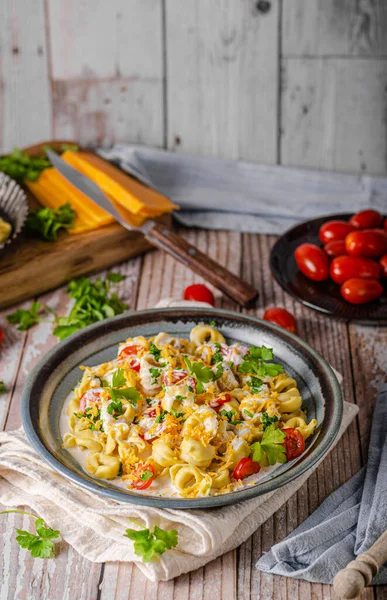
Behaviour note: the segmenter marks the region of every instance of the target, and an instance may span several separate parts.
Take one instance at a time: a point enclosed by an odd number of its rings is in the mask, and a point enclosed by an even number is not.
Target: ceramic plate
[[[312,243],[322,246],[318,236],[319,229],[324,222],[331,220],[349,220],[353,213],[346,213],[321,217],[304,222],[292,228],[279,238],[272,249],[270,259],[270,265],[272,273],[277,281],[284,290],[308,307],[341,319],[350,320],[365,324],[371,324],[387,322],[387,282],[384,283],[384,293],[381,298],[371,303],[360,305],[354,305],[347,302],[340,296],[340,286],[330,279],[322,282],[315,282],[305,277],[298,269],[294,256],[295,249],[302,243]]]
[[[56,346],[41,360],[30,376],[22,397],[22,422],[28,438],[35,449],[52,468],[77,485],[103,496],[119,501],[169,508],[204,508],[236,503],[274,490],[294,479],[303,473],[325,455],[337,435],[342,418],[343,402],[339,384],[331,368],[321,356],[301,339],[274,325],[249,316],[222,310],[197,308],[151,310],[128,313],[87,327]],[[215,320],[218,328],[230,343],[237,341],[250,345],[265,345],[274,348],[275,358],[297,381],[309,419],[316,418],[319,424],[314,435],[307,441],[305,453],[296,460],[282,465],[263,482],[229,493],[211,497],[187,499],[177,497],[158,497],[125,491],[108,481],[97,480],[85,473],[68,452],[63,448],[59,427],[59,421],[65,399],[81,376],[79,366],[83,364],[94,365],[111,360],[116,354],[118,342],[141,334],[148,337],[163,331],[188,339],[190,330],[199,323],[209,324],[211,320]]]

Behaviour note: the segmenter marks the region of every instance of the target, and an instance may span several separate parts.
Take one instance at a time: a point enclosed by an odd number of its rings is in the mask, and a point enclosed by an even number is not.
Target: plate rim
[[[28,378],[21,397],[21,409],[22,425],[28,440],[41,458],[55,471],[76,486],[106,498],[127,504],[141,505],[169,509],[185,509],[214,508],[232,504],[251,499],[276,490],[301,476],[326,456],[338,434],[343,416],[344,401],[341,386],[331,366],[319,353],[300,337],[285,330],[278,326],[251,315],[228,310],[213,308],[181,308],[149,309],[138,311],[127,311],[121,315],[101,321],[86,327],[60,342],[46,353],[35,366]],[[332,389],[332,398],[334,413],[334,418],[331,428],[317,447],[300,462],[295,464],[293,468],[259,485],[226,494],[199,498],[165,498],[158,496],[132,495],[99,486],[98,481],[89,481],[58,460],[47,448],[36,431],[29,411],[32,404],[31,392],[38,379],[46,370],[46,380],[48,375],[46,367],[48,362],[84,338],[89,341],[103,336],[107,327],[135,317],[145,318],[155,315],[161,320],[171,318],[179,319],[179,315],[197,322],[202,317],[233,319],[243,320],[247,325],[262,326],[273,333],[297,344],[322,368],[326,380]],[[120,327],[113,327],[112,331],[117,331]],[[131,327],[128,323],[124,327]],[[100,329],[100,335],[96,335]]]

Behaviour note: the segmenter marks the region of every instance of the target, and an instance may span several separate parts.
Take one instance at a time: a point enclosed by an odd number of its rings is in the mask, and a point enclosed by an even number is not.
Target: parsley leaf
[[[156,423],[161,423],[164,418],[166,414],[170,414],[169,411],[165,410],[161,410],[163,411],[156,417],[155,422]]]
[[[223,356],[221,352],[221,346],[219,343],[215,343],[214,345],[216,350],[217,350],[212,357],[211,362],[211,364],[216,364],[220,362],[223,362]]]
[[[161,349],[160,351],[155,344],[151,343],[150,346],[150,354],[152,354],[157,362],[159,362],[160,357],[161,353]]]
[[[151,472],[153,471],[148,470],[144,470],[139,476],[140,480],[143,481],[147,481],[153,477],[154,475],[155,474]]]
[[[60,531],[52,529],[46,526],[44,520],[30,513],[14,509],[1,511],[0,514],[13,513],[25,514],[35,519],[35,524],[36,534],[33,534],[25,530],[16,529],[17,534],[16,539],[17,543],[23,548],[28,549],[34,558],[54,558],[54,544],[53,540],[60,536]]]
[[[125,376],[124,371],[122,368],[118,368],[116,372],[113,374],[112,381],[112,387],[116,388],[118,387],[122,387],[126,385],[126,380]]]
[[[115,399],[111,401],[107,407],[107,412],[111,415],[116,419],[124,412],[122,402],[119,400]]]
[[[42,208],[31,211],[28,216],[23,230],[28,234],[36,237],[40,237],[47,241],[54,242],[57,238],[57,234],[60,229],[68,229],[73,227],[74,225],[76,213],[69,203],[66,203],[56,209],[46,208]]]
[[[250,353],[243,356],[244,362],[239,365],[239,372],[243,374],[252,374],[261,377],[269,376],[272,377],[284,372],[282,365],[274,363],[265,362],[273,359],[273,350],[264,346],[260,347],[252,346],[248,352]]]
[[[148,562],[164,552],[177,546],[178,542],[178,534],[177,530],[164,530],[156,526],[155,525],[153,532],[145,528],[139,531],[132,529],[127,529],[124,535],[134,542],[134,551],[137,556],[141,557],[143,562]]]
[[[0,393],[5,393],[7,392],[7,388],[3,381],[0,380]]]
[[[261,416],[261,421],[264,431],[270,425],[278,421],[279,421],[279,417],[276,415],[275,415],[272,417],[269,416],[267,412],[263,412]]]
[[[14,312],[10,314],[6,317],[9,323],[15,324],[19,324],[18,330],[22,331],[27,330],[31,327],[39,322],[40,320],[38,313],[41,308],[41,304],[37,302],[33,302],[30,309],[19,309]]]
[[[202,363],[198,362],[191,362],[187,356],[182,356],[185,362],[190,375],[194,377],[197,383],[196,388],[197,393],[200,394],[204,392],[204,388],[203,383],[207,383],[215,379],[215,375],[211,369],[207,367]]]
[[[256,442],[251,445],[253,461],[261,463],[262,461],[264,462],[266,455],[269,465],[274,465],[276,462],[283,463],[287,462],[285,447],[283,444],[286,434],[279,429],[276,429],[274,424],[270,424],[266,429],[263,435],[261,442]]]
[[[138,401],[141,397],[139,393],[135,387],[120,388],[120,389],[110,387],[109,390],[112,400],[116,401],[120,399],[124,399],[129,400],[131,404],[136,405]]]
[[[157,368],[150,368],[149,371],[153,379],[152,382],[153,385],[156,385],[161,374],[161,369]]]

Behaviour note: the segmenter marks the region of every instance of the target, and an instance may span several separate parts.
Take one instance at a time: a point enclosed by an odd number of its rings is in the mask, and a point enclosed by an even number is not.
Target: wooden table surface
[[[171,581],[158,584],[148,581],[134,565],[121,563],[94,564],[83,558],[64,542],[60,544],[58,556],[53,560],[34,559],[14,541],[16,528],[29,528],[32,524],[29,519],[20,515],[1,516],[2,549],[0,560],[0,600],[136,600],[143,597],[147,600],[224,600],[257,598],[261,600],[329,600],[335,598],[331,586],[308,583],[261,573],[255,569],[255,561],[275,543],[280,541],[308,516],[330,493],[356,473],[365,462],[373,409],[377,391],[385,377],[387,366],[387,327],[370,327],[345,324],[318,314],[302,306],[283,293],[269,274],[268,255],[276,237],[232,232],[212,232],[181,230],[184,236],[234,272],[240,274],[262,291],[257,308],[246,312],[261,317],[265,308],[274,305],[284,306],[295,314],[298,323],[299,335],[320,352],[344,377],[343,387],[345,400],[358,403],[360,410],[358,421],[352,424],[339,443],[299,491],[243,545],[200,569]],[[9,392],[0,398],[0,422],[3,429],[10,430],[20,427],[20,396],[27,377],[34,365],[58,341],[51,334],[51,325],[45,321],[27,332],[20,332],[6,323],[4,313],[0,317],[0,326],[4,328],[5,338],[1,348],[0,379],[6,382]],[[151,307],[161,298],[169,296],[180,297],[185,286],[200,279],[162,252],[154,251],[143,257],[130,260],[116,268],[127,277],[120,285],[120,294],[133,310]],[[70,301],[63,288],[38,299],[65,315]],[[366,590],[361,599],[387,600],[387,587]],[[217,295],[217,307],[239,310],[232,302]]]

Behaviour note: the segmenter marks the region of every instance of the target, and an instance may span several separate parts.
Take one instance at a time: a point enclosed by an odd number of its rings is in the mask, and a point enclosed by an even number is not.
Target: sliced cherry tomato
[[[187,377],[188,373],[188,372],[184,370],[175,369],[170,372],[164,374],[163,379],[163,381],[164,385],[168,386],[175,385]]]
[[[212,400],[209,402],[209,406],[215,410],[217,410],[224,404],[231,401],[231,399],[232,399],[230,394],[226,393],[221,397],[216,398]]]
[[[241,458],[234,469],[233,474],[234,479],[240,480],[251,475],[259,472],[261,467],[258,463],[249,458]]]
[[[0,327],[0,343],[1,343],[4,337],[3,331]]]
[[[266,310],[263,316],[263,319],[270,322],[275,324],[293,333],[296,333],[296,321],[294,316],[290,312],[283,308],[277,307],[273,307]]]
[[[140,360],[138,357],[134,357],[130,359],[129,359],[127,363],[129,368],[135,371],[139,372],[141,364],[140,365]]]
[[[352,278],[367,279],[378,279],[380,275],[380,267],[378,263],[368,258],[364,258],[355,256],[350,256],[346,255],[344,256],[336,257],[332,262],[330,266],[330,276],[336,283],[341,284],[345,281]]]
[[[322,281],[328,278],[329,272],[329,263],[328,258],[324,251],[321,248],[314,244],[305,243],[296,248],[295,257],[298,267],[305,276],[315,281]]]
[[[305,442],[303,437],[301,433],[297,429],[293,428],[285,428],[281,430],[287,435],[284,441],[286,452],[286,457],[288,461],[296,458],[301,455],[305,448]]]
[[[324,247],[324,249],[329,258],[334,258],[338,256],[346,255],[347,254],[345,244],[345,240],[334,240],[332,241],[327,243]]]
[[[353,256],[360,256],[372,258],[378,258],[387,252],[387,235],[383,232],[370,229],[368,230],[354,231],[347,236],[345,241],[347,253]]]
[[[372,209],[367,209],[360,211],[356,214],[350,219],[349,223],[358,229],[370,229],[381,226],[383,220],[383,216],[377,211]]]
[[[386,254],[380,258],[379,262],[381,269],[381,276],[385,278],[387,277],[387,254]]]
[[[129,345],[122,349],[118,355],[118,359],[122,359],[127,357],[128,356],[137,354],[141,347],[140,345],[132,344],[134,345]]]
[[[213,306],[215,305],[215,301],[214,296],[211,290],[206,286],[202,284],[194,284],[187,287],[184,292],[184,299],[187,300],[205,302]]]
[[[349,233],[355,230],[354,226],[349,223],[345,221],[335,220],[331,220],[333,221],[328,221],[321,226],[319,232],[319,237],[323,244],[326,244],[331,241],[344,240]]]
[[[80,411],[83,412],[85,411],[87,407],[91,404],[96,402],[100,400],[101,394],[101,389],[97,388],[93,389],[90,389],[83,394],[80,399]]]
[[[132,487],[138,490],[144,490],[148,488],[152,483],[154,479],[155,473],[155,469],[150,463],[146,463],[137,467],[137,469],[133,472],[136,479],[132,481],[131,486]]]
[[[344,282],[341,287],[340,292],[344,299],[353,304],[361,304],[370,302],[380,297],[383,292],[383,288],[377,279],[365,279],[353,278]]]

